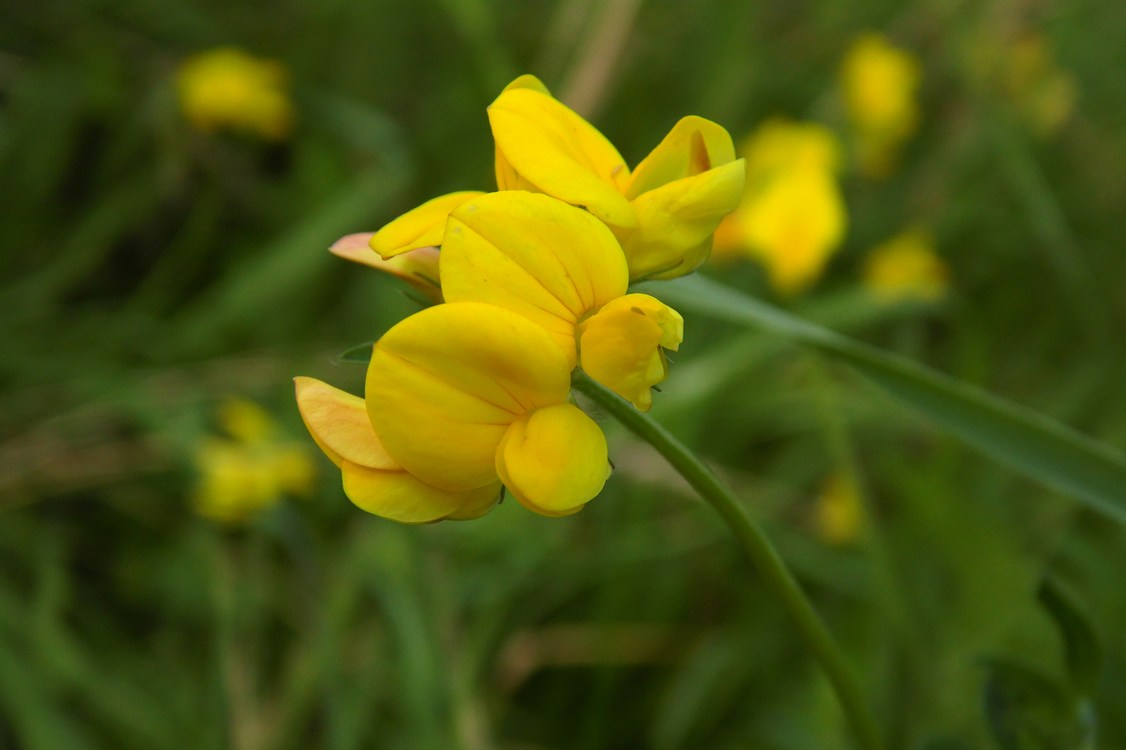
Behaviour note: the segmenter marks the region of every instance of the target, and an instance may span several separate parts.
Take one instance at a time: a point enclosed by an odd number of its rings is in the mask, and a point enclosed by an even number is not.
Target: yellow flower
[[[870,254],[865,264],[864,281],[867,288],[877,297],[886,301],[894,301],[906,299],[937,300],[947,292],[949,274],[948,267],[935,253],[933,237],[926,231],[919,229],[909,229],[874,249]]]
[[[177,77],[180,105],[185,115],[194,126],[207,133],[228,129],[252,134],[268,140],[282,140],[291,133],[294,117],[293,106],[287,90],[285,70],[280,63],[254,57],[237,48],[218,48],[194,55],[180,66]]]
[[[512,190],[478,196],[462,204],[450,215],[442,247],[440,268],[443,293],[447,302],[483,302],[509,309],[535,322],[548,332],[564,356],[569,370],[579,363],[590,376],[634,403],[640,409],[648,409],[652,402],[650,388],[665,379],[664,349],[677,350],[683,336],[682,316],[654,298],[643,294],[626,295],[629,281],[625,258],[612,232],[593,215],[548,196]]]
[[[894,167],[900,145],[914,133],[920,118],[916,95],[921,78],[921,68],[916,58],[908,52],[894,46],[882,34],[868,33],[857,38],[844,58],[841,75],[846,108],[854,130],[858,164],[864,173],[881,177]]]
[[[629,294],[612,300],[578,325],[577,334],[583,367],[590,377],[632,402],[639,410],[648,411],[652,404],[652,388],[666,378],[668,366],[665,350],[677,350],[683,338],[683,318],[675,311],[647,294]]]
[[[496,147],[496,178],[500,191],[517,190],[543,193],[591,212],[616,233],[626,257],[630,278],[674,278],[691,272],[708,257],[712,236],[723,217],[737,205],[743,189],[744,170],[736,158],[730,137],[721,126],[697,116],[684,117],[632,173],[616,149],[599,131],[553,97],[537,78],[526,75],[513,81],[487,109]],[[475,194],[456,193],[436,198],[386,226],[372,238],[372,247],[384,258],[434,242],[441,237],[445,216]]]
[[[363,401],[311,379],[298,379],[298,403],[311,433],[328,456],[342,469],[346,493],[357,505],[378,515],[409,522],[472,517],[486,512],[496,500],[499,480],[522,505],[544,515],[566,515],[577,511],[599,493],[609,474],[606,440],[597,424],[570,402],[570,365],[548,332],[521,315],[493,305],[474,303],[448,303],[423,310],[393,327],[374,347]]]
[[[846,209],[836,180],[839,146],[831,131],[821,125],[773,120],[762,125],[742,147],[747,166],[747,188],[742,203],[717,232],[717,250],[742,250],[766,266],[773,287],[783,294],[798,293],[815,281],[843,239],[847,223]]]
[[[632,173],[616,149],[600,132],[552,96],[539,80],[525,75],[508,86],[488,109],[496,148],[496,178],[501,189],[524,189],[542,192],[590,211],[612,228],[621,240],[632,278],[671,278],[689,273],[707,258],[712,236],[724,216],[732,211],[741,197],[744,176],[726,129],[696,115],[682,118]]]
[[[814,523],[818,535],[825,541],[831,544],[846,544],[854,541],[859,537],[863,524],[863,511],[859,491],[854,480],[846,474],[836,473],[829,476],[823,484],[815,505]]]
[[[315,468],[304,448],[279,437],[276,425],[270,415],[253,402],[232,399],[221,405],[218,412],[219,424],[231,438],[209,438],[200,445],[195,456],[199,477],[194,494],[194,504],[200,514],[217,521],[234,524],[246,522],[259,512],[274,505],[285,495],[309,495],[315,476]]]

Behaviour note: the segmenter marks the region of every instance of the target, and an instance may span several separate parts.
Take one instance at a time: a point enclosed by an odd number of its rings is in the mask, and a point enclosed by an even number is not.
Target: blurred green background
[[[500,2],[496,0],[240,3],[138,0],[14,0],[0,12],[0,748],[847,748],[847,733],[827,684],[725,530],[650,450],[609,424],[616,473],[601,496],[575,518],[541,519],[509,501],[480,521],[407,528],[361,513],[341,493],[338,473],[307,440],[292,400],[292,375],[311,375],[360,393],[364,368],[337,359],[346,347],[373,339],[415,308],[396,282],[324,252],[341,234],[374,229],[434,194],[492,184],[492,143],[483,109],[513,76],[532,71],[598,125],[633,164],[685,113],[722,122],[738,140],[776,114],[847,129],[837,81],[842,57],[858,34],[878,30],[921,61],[920,122],[893,175],[875,181],[844,169],[849,234],[821,280],[803,295],[778,299],[750,260],[722,267],[721,279],[820,322],[1036,408],[1115,446],[1126,444],[1124,368],[1126,139],[1126,4],[1102,0],[957,2]],[[1121,530],[970,452],[842,367],[771,339],[687,316],[686,339],[653,413],[725,475],[768,530],[849,653],[892,748],[1073,748],[1126,746],[1126,548]],[[219,524],[195,513],[200,446],[220,433],[215,410],[229,397],[253,400],[272,413],[279,438],[307,449],[319,475],[307,498],[288,497],[242,524]],[[176,71],[191,54],[229,44],[285,65],[296,115],[291,135],[276,141],[191,127],[177,103]],[[941,302],[878,305],[860,285],[866,252],[910,224],[929,226],[951,278]],[[1065,641],[1035,592],[1046,573],[1063,582],[1103,643],[1103,670],[1087,702],[1056,696],[1046,685],[1064,685]],[[1024,39],[1037,40],[1075,96],[1052,117],[1006,73],[1006,55]],[[868,522],[844,535],[825,531],[826,483],[843,474],[860,484]]]

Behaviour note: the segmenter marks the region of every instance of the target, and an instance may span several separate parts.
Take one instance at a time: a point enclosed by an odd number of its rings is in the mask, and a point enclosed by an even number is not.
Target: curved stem
[[[746,513],[733,493],[694,455],[660,424],[578,370],[573,381],[574,387],[597,403],[625,426],[656,449],[719,514],[736,537],[772,592],[776,595],[793,620],[804,643],[825,672],[836,694],[860,747],[866,750],[876,750],[882,746],[875,722],[837,644],[782,559],[758,524]]]

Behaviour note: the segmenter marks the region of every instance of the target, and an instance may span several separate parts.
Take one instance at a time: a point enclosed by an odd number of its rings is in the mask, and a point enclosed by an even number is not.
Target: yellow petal
[[[498,185],[510,185],[516,176],[518,186],[532,188],[577,206],[584,207],[607,224],[623,227],[633,227],[636,221],[628,201],[621,193],[629,180],[629,170],[619,153],[605,137],[577,114],[547,94],[528,88],[506,89],[489,108],[488,113],[497,150],[504,155],[498,162]]]
[[[536,187],[521,177],[506,159],[501,149],[497,148],[495,152],[495,170],[498,189],[502,191],[513,190],[521,190],[539,192]],[[543,83],[536,77],[526,73],[513,81],[503,90],[526,89],[536,91],[550,97],[551,93]]]
[[[576,512],[599,493],[610,473],[605,436],[599,426],[583,412],[572,404],[562,403],[533,411],[510,427],[496,453],[496,471],[506,486],[521,504],[538,513],[551,516],[567,515]]]
[[[721,125],[697,116],[689,116],[681,119],[659,144],[635,169],[625,195],[631,200],[648,191],[679,179],[693,176],[735,161],[734,146],[730,135]]]
[[[580,326],[581,367],[592,378],[633,403],[639,409],[646,412],[652,405],[651,388],[666,379],[667,363],[662,349],[677,350],[683,338],[683,319],[677,312],[649,295],[629,294],[610,303]]]
[[[523,74],[514,80],[505,87],[504,91],[516,89],[526,89],[533,90],[548,96],[552,96],[549,90],[538,77],[530,74]]]
[[[473,303],[442,304],[414,314],[391,329],[375,346],[366,381],[366,405],[373,425],[388,453],[411,473],[439,488],[458,491],[477,488],[495,481],[494,453],[509,424],[532,409],[566,400],[570,387],[570,369],[565,357],[547,332],[522,316],[492,305]]]
[[[471,491],[465,494],[466,499],[458,510],[447,516],[445,520],[472,520],[483,516],[492,510],[498,504],[502,488],[502,484],[498,481],[493,484]]]
[[[402,468],[387,453],[374,432],[363,400],[318,380],[307,377],[296,377],[295,382],[297,404],[303,421],[317,444],[338,467],[347,462],[369,469],[395,470]]]
[[[439,249],[432,246],[416,248],[385,260],[372,250],[370,243],[373,233],[357,233],[347,235],[338,240],[329,248],[331,252],[339,257],[371,267],[402,279],[418,289],[435,302],[441,302],[442,298],[439,280]]]
[[[516,312],[539,324],[553,336],[573,367],[575,356],[574,325],[584,314],[625,293],[628,283],[628,270],[619,244],[607,227],[588,213],[547,196],[517,191],[505,191],[482,196],[465,203],[451,215],[442,251],[441,274],[447,302],[487,302]]]
[[[626,255],[632,279],[665,279],[678,277],[691,272],[707,259],[713,235],[724,218],[739,205],[744,190],[745,168],[741,159],[696,175],[676,180],[642,194],[633,203],[638,219],[638,228],[628,232],[623,240],[623,249]]]
[[[341,468],[345,493],[356,506],[377,516],[408,524],[429,523],[462,513],[465,508],[482,515],[496,502],[498,495],[496,484],[464,492],[449,492],[430,486],[404,471],[382,471],[358,466],[345,461]]]
[[[455,208],[468,199],[481,194],[481,191],[463,191],[443,195],[426,202],[389,223],[373,235],[370,240],[370,247],[384,259],[418,248],[440,245],[445,228],[446,218]]]

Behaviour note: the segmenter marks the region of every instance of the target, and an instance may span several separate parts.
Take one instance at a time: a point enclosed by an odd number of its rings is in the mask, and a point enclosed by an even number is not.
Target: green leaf
[[[1126,456],[1041,414],[940,373],[905,358],[853,340],[698,275],[659,285],[643,285],[682,312],[693,312],[766,331],[829,354],[848,363],[903,402],[910,405],[978,451],[1025,476],[1081,500],[1091,508],[1126,525]]]
[[[1038,591],[1038,599],[1053,617],[1059,629],[1065,645],[1065,657],[1069,677],[1075,691],[1081,695],[1091,695],[1096,689],[1102,669],[1103,654],[1100,642],[1087,614],[1081,609],[1070,593],[1063,589],[1057,580],[1048,575],[1042,582]]]

